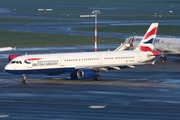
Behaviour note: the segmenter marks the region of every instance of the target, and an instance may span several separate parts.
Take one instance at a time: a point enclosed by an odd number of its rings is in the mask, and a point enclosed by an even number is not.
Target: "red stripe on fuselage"
[[[29,61],[34,60],[40,60],[42,58],[27,58],[29,59],[25,59]]]

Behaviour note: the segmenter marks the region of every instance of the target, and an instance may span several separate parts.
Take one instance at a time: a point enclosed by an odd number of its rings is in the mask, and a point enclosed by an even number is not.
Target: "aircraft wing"
[[[87,66],[89,65],[85,66],[76,66],[75,69],[89,69],[98,70],[102,70],[106,71],[114,69],[115,70],[120,70],[126,68],[135,68],[136,65],[139,65],[152,64],[154,65],[155,61],[151,62],[147,62],[141,63],[135,63],[131,64],[133,63],[121,64],[114,65],[113,63],[113,65],[111,64],[107,65],[109,64],[105,65],[95,65]]]

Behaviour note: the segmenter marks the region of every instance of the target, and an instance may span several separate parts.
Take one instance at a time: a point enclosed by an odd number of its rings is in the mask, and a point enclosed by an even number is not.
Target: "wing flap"
[[[80,66],[76,66],[75,69],[86,69],[101,70],[108,71],[110,69],[120,70],[126,68],[135,68],[136,65],[153,64],[155,62],[149,62],[151,63],[147,62],[149,63],[135,63],[131,64],[133,63],[121,64],[113,64],[99,65],[94,65]]]

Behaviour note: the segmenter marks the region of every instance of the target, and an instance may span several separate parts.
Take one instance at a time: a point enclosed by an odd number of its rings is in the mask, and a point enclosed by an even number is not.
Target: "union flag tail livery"
[[[154,47],[153,43],[155,42],[153,42],[156,37],[156,35],[158,27],[158,23],[152,23],[151,25],[144,36],[137,48],[134,50],[138,50],[146,52],[149,51],[153,52]]]

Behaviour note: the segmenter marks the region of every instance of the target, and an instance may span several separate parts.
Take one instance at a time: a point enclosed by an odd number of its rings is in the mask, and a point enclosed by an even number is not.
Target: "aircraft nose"
[[[9,70],[11,70],[11,68],[9,64],[7,64],[4,69],[7,73]]]
[[[6,65],[4,69],[5,70],[9,69],[8,68],[8,65]]]
[[[11,64],[7,64],[4,69],[4,71],[8,72],[9,73],[16,74],[20,72],[18,71],[17,71],[15,66]]]

